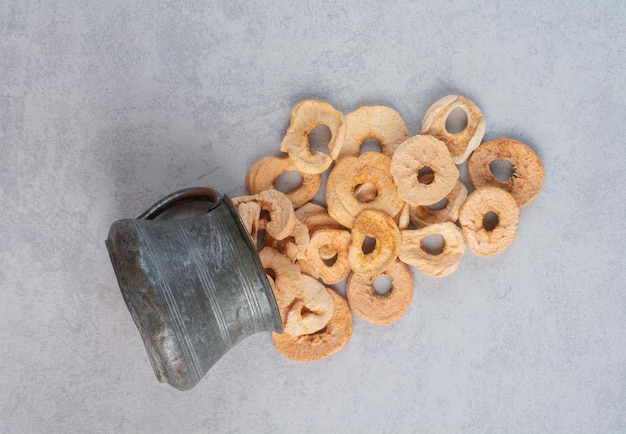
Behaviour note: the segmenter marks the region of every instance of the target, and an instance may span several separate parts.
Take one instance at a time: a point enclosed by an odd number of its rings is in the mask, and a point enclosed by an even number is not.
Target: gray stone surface
[[[0,299],[0,432],[411,432],[626,432],[626,313],[624,244],[625,188],[626,3],[622,1],[582,2],[395,2],[236,2],[0,1]],[[346,113],[364,104],[389,104],[402,114],[412,135],[417,133],[421,117],[434,100],[454,92],[474,100],[487,116],[487,139],[506,136],[522,140],[536,150],[547,170],[544,191],[522,211],[518,238],[508,250],[491,258],[477,258],[468,251],[456,273],[439,280],[417,274],[414,300],[406,315],[389,327],[375,326],[355,317],[353,337],[346,349],[323,361],[298,365],[275,352],[268,333],[249,337],[223,357],[195,389],[182,393],[156,381],[139,335],[121,297],[103,242],[113,220],[135,216],[165,194],[184,187],[206,185],[233,196],[244,193],[246,169],[261,156],[276,154],[292,108],[302,98],[322,99]]]

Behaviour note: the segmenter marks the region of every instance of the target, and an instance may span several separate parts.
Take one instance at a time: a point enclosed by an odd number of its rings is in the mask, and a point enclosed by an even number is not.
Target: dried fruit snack
[[[462,164],[468,157],[480,144],[483,138],[486,127],[484,117],[482,113],[475,104],[466,98],[456,95],[449,95],[435,102],[427,111],[422,121],[420,134],[432,135],[445,143],[449,150],[455,164]],[[457,108],[463,110],[467,119],[467,124],[463,130],[455,133],[449,132],[446,128],[446,122],[451,113]]]
[[[408,308],[412,299],[414,288],[413,276],[408,268],[403,262],[396,260],[389,268],[379,275],[371,276],[365,276],[355,273],[351,273],[346,286],[346,293],[349,305],[360,317],[372,323],[385,325],[395,321],[401,317]],[[391,282],[392,288],[384,295],[378,294],[374,288],[374,280],[381,275],[387,276]]]
[[[285,238],[292,233],[297,220],[290,200],[282,193],[277,190],[264,190],[256,195],[240,196],[233,199],[233,203],[238,207],[241,203],[248,202],[254,202],[260,205],[261,209],[267,211],[270,216],[270,221],[262,223],[265,229],[274,239],[280,240]]]
[[[278,177],[288,172],[297,172],[302,178],[300,184],[286,195],[291,201],[296,209],[313,199],[322,184],[322,180],[320,174],[310,174],[299,171],[296,167],[292,159],[287,156],[281,157],[270,156],[262,158],[255,163],[249,171],[246,180],[247,187],[251,194],[257,194],[265,190],[274,189],[274,184]]]
[[[365,140],[372,138],[379,142],[382,153],[390,157],[392,156],[398,146],[409,137],[408,131],[402,118],[398,112],[389,107],[383,106],[363,106],[345,116],[346,132],[344,136],[339,138],[338,147],[340,151],[338,159],[344,158],[349,156],[356,157],[360,154],[361,146]]]
[[[348,343],[352,334],[352,315],[351,310],[346,300],[330,288],[326,289],[331,296],[334,304],[333,314],[326,326],[322,329],[314,333],[298,336],[293,336],[288,333],[279,334],[274,332],[272,334],[272,340],[277,351],[285,357],[291,360],[302,362],[319,360],[329,356],[343,349]]]
[[[367,152],[357,157],[347,157],[338,161],[330,173],[326,185],[326,198],[329,208],[329,214],[346,226],[351,227],[353,219],[363,210],[372,209],[383,212],[393,217],[402,209],[404,202],[398,193],[394,180],[390,173],[391,160],[382,153]],[[361,186],[367,186],[367,191],[358,192]]]
[[[512,139],[498,139],[481,144],[472,155],[468,163],[468,176],[473,188],[479,188],[485,186],[491,186],[503,189],[512,194],[521,208],[531,202],[540,193],[544,180],[544,171],[543,166],[539,158],[531,148],[520,142]],[[499,159],[509,161],[513,166],[511,179],[501,181],[494,177],[490,169],[490,163]]]
[[[352,236],[348,254],[348,259],[352,270],[357,273],[367,276],[373,276],[381,274],[390,267],[397,258],[400,247],[401,237],[400,232],[393,219],[383,212],[374,210],[363,210],[355,219],[352,229]],[[363,246],[365,239],[369,236],[375,240],[375,244],[374,249],[368,253],[363,252]]]
[[[507,248],[515,239],[520,215],[520,209],[514,197],[506,191],[500,188],[487,186],[478,189],[471,193],[461,207],[459,213],[459,219],[466,242],[471,251],[478,256],[489,256],[500,252]],[[495,213],[495,224],[488,224],[485,220],[488,213]]]
[[[294,336],[313,333],[325,327],[332,315],[334,306],[331,296],[326,292],[324,285],[315,279],[300,272],[300,268],[292,263],[290,259],[270,247],[265,247],[259,253],[259,258],[265,269],[270,270],[275,275],[273,288],[279,311],[284,325],[283,331]]]
[[[348,251],[351,238],[351,234],[347,230],[339,229],[329,229],[323,228],[315,230],[311,235],[305,258],[299,262],[303,270],[315,278],[321,278],[324,283],[330,285],[335,284],[346,278],[351,271],[348,259]]]
[[[324,228],[333,229],[342,229],[346,228],[329,215],[325,207],[309,202],[296,210],[295,213],[297,218],[308,227],[310,233],[313,233],[315,230]]]
[[[401,232],[402,240],[399,255],[399,259],[404,262],[415,267],[424,273],[432,277],[443,277],[448,275],[457,269],[465,251],[465,241],[461,231],[453,222],[444,222],[429,225],[421,229],[413,230],[405,230]],[[427,237],[432,235],[438,235],[442,236],[444,242],[442,251],[436,254],[429,252],[423,245],[423,240]]]
[[[418,135],[412,137],[400,145],[392,158],[390,171],[396,184],[400,197],[413,206],[428,205],[436,203],[445,197],[454,187],[459,177],[459,172],[445,144],[431,135]],[[431,169],[434,175],[432,181],[427,183],[419,179],[419,172],[423,169]]]
[[[468,192],[463,182],[459,180],[451,191],[446,196],[447,203],[442,209],[436,209],[423,205],[410,207],[410,219],[413,224],[419,227],[425,227],[432,224],[447,222],[456,222],[458,219],[458,214],[460,207],[467,197]]]
[[[337,157],[340,150],[335,144],[339,138],[345,134],[344,118],[342,113],[334,108],[329,104],[321,101],[311,100],[303,100],[291,110],[289,127],[280,145],[280,150],[287,153],[299,170],[305,173],[316,174],[324,172]],[[320,152],[311,155],[310,146],[307,135],[318,125],[326,125],[332,134],[328,145],[330,156]]]
[[[271,335],[279,353],[293,360],[305,361],[323,358],[345,347],[351,335],[351,307],[360,317],[377,324],[387,324],[396,320],[406,311],[412,299],[413,281],[409,265],[431,277],[444,277],[458,268],[467,244],[475,255],[484,256],[500,252],[509,246],[516,235],[520,207],[534,199],[543,185],[543,167],[537,156],[525,145],[510,139],[499,139],[479,145],[485,131],[484,117],[478,108],[466,98],[452,95],[433,103],[424,117],[419,135],[410,138],[400,115],[391,108],[380,106],[363,106],[345,116],[327,103],[312,100],[302,101],[292,110],[290,125],[280,147],[288,156],[262,158],[251,169],[245,182],[253,195],[234,199],[245,225],[254,237],[259,229],[267,230],[263,242],[273,248],[264,248],[259,256],[276,277],[275,283],[270,277],[285,327],[285,333]],[[307,135],[317,125],[327,125],[331,132],[328,155],[311,152]],[[276,178],[286,172],[299,172],[303,181],[287,196],[272,189]],[[505,159],[513,164],[513,177],[506,182],[499,181],[491,174],[489,164],[496,159]],[[452,133],[446,130],[445,121],[456,107],[463,110],[469,122],[462,132]],[[464,161],[469,154],[468,175],[476,191],[469,195],[456,166]],[[384,296],[374,292],[373,281],[384,274],[392,281],[392,289]],[[321,283],[332,284],[342,281],[350,272],[345,290],[349,304],[338,294]],[[424,246],[423,241],[433,234],[443,238],[441,252],[434,252]],[[381,152],[360,152],[361,144],[370,137],[381,143]],[[321,188],[325,188],[326,207],[309,202]],[[364,252],[365,239],[374,238],[374,249],[368,253]],[[335,160],[324,187],[320,174],[330,167]],[[496,223],[490,227],[485,218],[493,212],[496,217]],[[322,292],[333,300],[331,307]],[[269,217],[262,217],[261,210],[269,212]],[[419,229],[408,228],[411,223]]]

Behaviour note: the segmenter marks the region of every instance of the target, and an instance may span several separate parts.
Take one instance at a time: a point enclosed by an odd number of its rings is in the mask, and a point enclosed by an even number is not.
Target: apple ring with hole
[[[314,333],[297,336],[293,336],[287,333],[280,334],[272,332],[272,341],[277,351],[283,356],[291,360],[301,362],[308,362],[323,359],[343,349],[348,343],[352,334],[352,312],[346,300],[330,288],[326,288],[333,301],[334,307],[332,316],[324,328]]]
[[[392,265],[397,258],[400,247],[401,238],[400,231],[392,218],[383,212],[374,210],[363,210],[355,219],[353,224],[351,233],[352,237],[348,252],[348,258],[351,269],[355,272],[367,276],[374,276],[382,273]],[[363,250],[363,245],[367,237],[371,237],[376,241],[373,250],[367,254]]]
[[[451,192],[446,195],[447,204],[443,208],[437,209],[432,209],[432,205],[430,206],[421,205],[416,207],[410,207],[410,219],[412,223],[418,227],[425,227],[432,224],[446,222],[456,222],[458,219],[458,214],[460,207],[467,197],[468,193],[467,189],[461,180],[457,182]]]
[[[515,240],[520,216],[520,209],[516,200],[511,194],[504,190],[496,187],[486,186],[478,189],[471,193],[461,207],[459,213],[459,220],[467,245],[476,256],[491,256],[504,250]]]
[[[333,229],[344,229],[344,227],[329,215],[326,207],[309,202],[296,210],[295,213],[296,217],[309,228],[309,233],[312,234],[315,230],[324,228]]]
[[[299,185],[285,195],[291,200],[294,209],[298,208],[311,200],[321,187],[322,179],[320,174],[310,174],[299,171],[292,160],[288,156],[280,157],[271,156],[262,158],[253,164],[248,173],[246,180],[246,185],[251,194],[257,194],[262,191],[275,188],[274,184],[279,177],[284,174],[290,172],[294,172],[300,175],[302,179]]]
[[[280,151],[288,153],[297,168],[304,173],[317,174],[324,172],[337,157],[340,150],[336,145],[338,139],[345,135],[345,126],[343,113],[337,110],[331,105],[325,102],[313,100],[303,100],[292,109],[290,116],[290,124],[280,144]],[[329,128],[331,135],[328,146],[330,156],[321,152],[311,153],[308,135],[318,125],[324,125]]]
[[[397,186],[399,196],[412,206],[429,205],[436,203],[441,200],[453,189],[459,178],[460,173],[455,164],[446,145],[440,140],[430,135],[416,135],[404,142],[398,147],[391,160],[390,171]],[[432,172],[432,176],[426,172]]]
[[[412,300],[414,285],[412,273],[403,262],[396,260],[392,266],[379,275],[369,276],[360,275],[354,272],[350,274],[346,287],[346,294],[350,307],[363,319],[374,324],[387,325],[399,319],[408,308]],[[392,287],[385,295],[379,295],[374,288],[374,280],[383,274],[391,281]]]
[[[456,95],[449,95],[435,102],[427,111],[421,123],[420,134],[432,135],[445,143],[449,150],[455,164],[462,164],[480,144],[484,136],[486,128],[485,120],[482,113],[475,104],[468,99],[464,97]],[[446,122],[451,113],[457,108],[463,110],[468,121],[464,129],[458,132],[449,132],[446,127]]]
[[[341,149],[337,159],[341,159],[349,156],[356,157],[361,154],[361,145],[368,139],[375,139],[379,143],[382,153],[391,158],[397,147],[409,137],[405,122],[397,111],[387,106],[362,106],[354,111],[345,115],[346,132],[341,143],[337,146]]]
[[[297,222],[291,201],[286,197],[288,196],[277,190],[271,189],[266,190],[254,195],[239,196],[232,199],[233,203],[237,208],[241,203],[248,202],[255,202],[259,204],[261,208],[269,213],[270,217],[270,221],[266,221],[262,217],[259,222],[259,227],[264,229],[271,237],[277,240],[284,239],[292,233]]]
[[[338,221],[348,227],[352,226],[351,221],[363,210],[372,209],[387,213],[392,216],[397,215],[404,203],[397,191],[393,178],[389,172],[391,160],[383,154],[375,152],[366,152],[357,157],[347,157],[338,161],[331,171],[327,180],[326,189],[327,203],[329,207],[329,214]],[[335,200],[338,200],[341,206],[336,206]],[[344,217],[345,212],[349,215]]]
[[[284,255],[269,247],[265,247],[259,254],[259,258],[268,275],[272,277],[274,285],[272,287],[280,315],[283,322],[283,332],[296,336],[303,334],[313,333],[325,327],[332,315],[333,309],[332,297],[327,292],[323,284],[314,278],[300,272],[300,268]]]
[[[287,291],[297,288],[293,297],[286,309],[286,319],[284,323],[283,332],[295,336],[307,335],[323,329],[329,322],[334,309],[334,304],[331,296],[328,292],[323,284],[314,278],[305,274],[300,274],[297,279],[293,280],[281,276],[277,276],[275,284],[279,292],[285,291],[285,287],[289,288]]]
[[[351,227],[354,221],[354,216],[347,211],[334,189],[332,184],[329,184],[330,175],[327,181],[325,195],[327,210],[328,213],[331,218],[342,226],[347,228]]]
[[[236,206],[239,215],[246,229],[251,237],[253,245],[256,249],[258,240],[258,232],[260,228],[260,222],[261,206],[256,202],[239,202]]]
[[[473,187],[477,189],[484,186],[491,186],[501,188],[512,194],[520,207],[527,205],[538,195],[542,188],[544,180],[544,171],[542,163],[536,153],[528,146],[516,140],[510,139],[497,139],[484,143],[478,147],[471,156],[468,163],[468,177]],[[490,164],[496,160],[506,160],[512,164],[512,173],[510,178],[505,181],[498,180],[491,171]]]
[[[348,258],[348,249],[352,235],[347,230],[341,229],[319,229],[311,234],[310,241],[307,249],[305,258],[298,262],[304,272],[316,278],[321,278],[324,283],[328,285],[336,284],[348,276],[351,270]]]
[[[466,244],[461,230],[452,222],[444,222],[430,225],[421,229],[413,230],[406,230],[401,232],[402,239],[400,250],[398,257],[403,262],[413,266],[425,274],[432,277],[443,277],[449,275],[457,269],[464,254]],[[440,235],[443,239],[443,245],[441,251],[437,252],[429,252],[427,247],[423,242],[425,238],[432,235]]]
[[[291,234],[280,240],[273,239],[270,234],[266,232],[263,239],[263,247],[271,247],[290,258],[294,262],[297,260],[305,258],[307,248],[310,241],[310,234],[307,226],[296,218],[296,223]]]

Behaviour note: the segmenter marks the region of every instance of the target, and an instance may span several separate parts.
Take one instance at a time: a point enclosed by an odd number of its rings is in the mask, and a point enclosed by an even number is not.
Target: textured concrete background
[[[626,387],[625,200],[626,3],[618,1],[584,2],[583,6],[563,1],[492,2],[464,1],[425,2],[365,1],[279,4],[248,2],[0,1],[0,362],[0,432],[183,432],[204,431],[227,432],[451,432],[626,432]],[[233,196],[243,193],[246,170],[261,156],[276,154],[292,108],[302,98],[322,99],[346,113],[363,104],[389,104],[402,114],[412,135],[417,133],[421,117],[434,100],[454,92],[473,99],[487,116],[487,139],[506,136],[527,142],[541,156],[546,172],[544,191],[522,212],[518,239],[504,254],[479,259],[467,251],[458,272],[439,280],[417,274],[414,300],[406,315],[388,327],[374,326],[355,317],[353,337],[347,348],[324,361],[297,365],[275,352],[268,334],[253,335],[223,357],[194,390],[184,393],[156,382],[140,338],[120,294],[103,242],[113,220],[137,215],[158,198],[179,188],[206,184]]]

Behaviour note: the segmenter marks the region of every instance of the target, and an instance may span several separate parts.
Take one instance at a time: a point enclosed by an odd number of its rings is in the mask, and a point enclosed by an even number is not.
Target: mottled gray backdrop
[[[385,1],[316,2],[182,1],[0,1],[0,432],[409,432],[626,432],[626,395],[625,188],[626,3],[622,1],[575,2]],[[483,111],[487,120],[487,139],[506,136],[527,142],[544,161],[546,175],[544,191],[522,211],[518,239],[505,253],[482,259],[467,252],[457,272],[440,280],[417,274],[413,303],[404,317],[388,327],[374,326],[355,316],[352,340],[346,349],[323,361],[299,365],[275,352],[268,333],[250,337],[222,358],[194,390],[182,393],[156,381],[138,333],[122,300],[103,242],[113,220],[136,216],[155,200],[179,188],[206,184],[233,196],[244,193],[247,168],[261,156],[276,154],[293,106],[305,97],[325,100],[346,113],[364,104],[385,104],[398,110],[414,135],[429,104],[452,92],[470,97]]]

